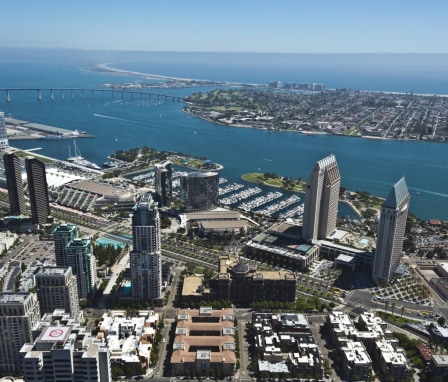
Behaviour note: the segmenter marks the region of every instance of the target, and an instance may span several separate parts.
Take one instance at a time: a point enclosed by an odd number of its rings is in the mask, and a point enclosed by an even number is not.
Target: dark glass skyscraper
[[[5,153],[3,157],[9,199],[10,205],[10,213],[13,215],[27,215],[23,186],[22,175],[21,162],[19,157],[14,153]]]
[[[32,222],[34,224],[45,224],[49,222],[51,217],[51,213],[48,195],[48,188],[46,178],[45,164],[36,158],[34,157],[25,157],[25,166],[27,174],[29,196],[31,204]]]
[[[160,202],[160,207],[164,207],[168,206],[171,200],[172,196],[172,163],[169,161],[164,161],[166,162],[159,163],[155,165],[155,190]]]
[[[96,260],[93,254],[92,245],[91,241],[87,239],[76,238],[69,243],[66,248],[66,265],[71,267],[76,276],[78,288],[78,294],[80,298],[86,298],[94,292],[96,288]]]
[[[66,248],[69,243],[73,240],[78,237],[78,233],[77,226],[73,225],[65,224],[59,224],[55,229],[53,233],[53,238],[55,249],[55,253],[56,265],[61,267],[66,265]]]
[[[180,195],[182,208],[186,211],[192,212],[197,211],[205,211],[211,209],[216,208],[218,204],[219,188],[219,174],[215,172],[194,172],[181,175],[180,180]]]

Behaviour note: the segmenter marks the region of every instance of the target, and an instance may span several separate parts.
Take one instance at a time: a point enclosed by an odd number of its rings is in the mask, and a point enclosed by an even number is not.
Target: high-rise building
[[[42,162],[34,157],[25,157],[25,164],[27,176],[29,196],[31,204],[32,222],[34,224],[45,224],[51,221],[51,213],[48,194],[48,189],[46,177],[45,163]]]
[[[69,243],[73,240],[78,237],[78,231],[77,226],[73,225],[65,224],[59,224],[55,229],[53,233],[54,246],[56,265],[59,266],[66,266],[66,248]]]
[[[0,293],[0,375],[7,375],[9,374],[18,375],[22,374],[20,350],[23,344],[32,340],[32,330],[34,326],[41,318],[38,300],[35,294],[31,293]]]
[[[340,186],[340,175],[335,156],[333,154],[316,162],[306,186],[304,205],[304,213],[302,234],[302,238],[309,241],[325,239],[335,230],[336,226]]]
[[[110,351],[104,340],[91,336],[90,332],[76,320],[62,310],[56,310],[51,314],[45,314],[41,321],[37,322],[33,329],[33,338],[24,343],[20,351],[23,361],[23,377],[28,382],[44,382],[48,381],[69,382],[107,382],[112,381],[110,362]]]
[[[155,190],[160,202],[160,207],[164,207],[168,206],[171,200],[172,196],[172,163],[169,161],[164,161],[166,162],[159,163],[155,165]]]
[[[161,294],[161,257],[160,234],[160,218],[157,203],[154,202],[149,192],[141,197],[139,201],[133,210],[132,222],[133,244],[133,248],[130,254],[131,282],[132,297],[139,300],[158,299]]]
[[[186,211],[204,211],[215,208],[218,204],[219,188],[219,174],[215,172],[194,172],[190,173],[185,173],[180,176],[180,196],[182,208]]]
[[[39,268],[35,275],[35,283],[41,314],[49,313],[53,313],[55,309],[62,309],[69,314],[73,318],[78,319],[80,311],[76,276],[73,275],[71,267],[61,267],[45,266],[40,268]]]
[[[0,112],[0,150],[4,150],[4,149],[9,147],[9,145],[7,135],[6,125],[5,121],[5,117],[4,112]]]
[[[96,260],[93,254],[91,240],[87,239],[75,238],[74,240],[70,241],[66,247],[66,259],[65,257],[66,266],[70,266],[73,272],[76,276],[78,289],[78,296],[81,298],[85,298],[95,291],[96,287]]]
[[[10,213],[13,215],[27,215],[26,206],[23,185],[22,174],[22,170],[20,158],[14,153],[5,153],[3,157],[4,163],[5,174],[7,186],[10,205]]]
[[[375,255],[374,260],[372,278],[376,281],[386,283],[390,281],[399,265],[402,254],[403,244],[409,206],[410,195],[404,178],[401,178],[393,187],[382,206],[378,230]]]

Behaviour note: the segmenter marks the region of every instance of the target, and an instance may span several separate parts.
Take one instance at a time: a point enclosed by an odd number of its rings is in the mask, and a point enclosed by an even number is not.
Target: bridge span
[[[182,97],[136,90],[117,89],[107,88],[0,88],[0,92],[5,92],[6,102],[12,102],[12,98],[11,94],[24,91],[36,93],[36,99],[41,102],[46,94],[50,100],[54,101],[56,97],[64,99],[67,94],[72,100],[76,97],[84,98],[90,95],[91,98],[95,98],[95,95],[103,97],[105,96],[109,96],[113,99],[118,96],[123,100],[127,97],[145,99],[152,99],[150,98],[162,99],[180,102],[185,102]]]

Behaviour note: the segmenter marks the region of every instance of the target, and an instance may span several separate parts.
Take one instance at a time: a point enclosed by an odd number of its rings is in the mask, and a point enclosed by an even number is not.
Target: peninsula
[[[445,142],[448,137],[447,115],[448,111],[448,98],[443,96],[369,92],[349,89],[327,90],[316,92],[267,90],[252,88],[233,88],[231,89],[217,89],[207,93],[197,92],[186,98],[188,104],[183,110],[214,123],[238,127],[246,127],[264,129],[275,132],[284,131],[295,131],[305,134],[325,133],[345,136]]]
[[[184,111],[214,123],[237,127],[244,127],[264,129],[274,132],[285,131],[296,131],[306,136],[321,133],[356,137],[444,142],[448,141],[448,97],[439,95],[427,94],[379,92],[350,89],[326,89],[324,85],[309,87],[298,86],[278,87],[278,83],[256,84],[172,77],[113,68],[105,63],[89,69],[93,71],[108,72],[142,77],[147,81],[124,84],[103,84],[106,88],[133,90],[156,88],[218,87],[207,93],[197,92],[190,95],[185,99],[188,105],[184,107]]]

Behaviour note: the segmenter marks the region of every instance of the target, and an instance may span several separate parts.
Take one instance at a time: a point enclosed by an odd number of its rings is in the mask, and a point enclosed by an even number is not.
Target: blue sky
[[[5,46],[115,50],[234,52],[334,53],[382,52],[387,53],[448,53],[448,21],[448,0],[307,0],[170,0],[166,1],[138,0],[80,0],[72,1],[50,0],[19,0],[1,2],[1,21],[0,46]]]

